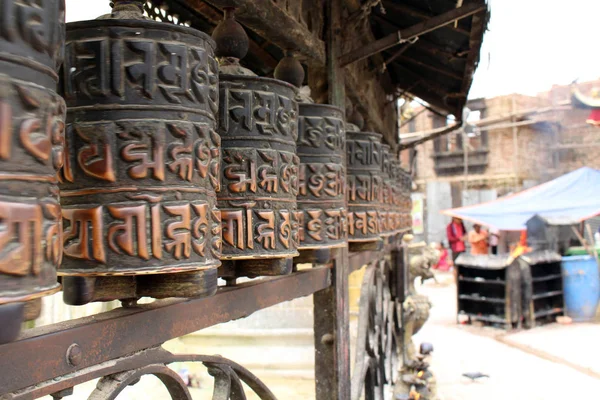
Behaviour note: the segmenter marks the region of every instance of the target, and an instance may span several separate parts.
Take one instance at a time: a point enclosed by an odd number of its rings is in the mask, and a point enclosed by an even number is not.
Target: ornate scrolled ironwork
[[[122,358],[97,365],[92,368],[86,368],[70,374],[37,384],[14,393],[8,393],[0,397],[1,400],[38,398],[50,394],[55,398],[62,398],[72,394],[72,388],[77,385],[94,379],[101,378],[88,400],[114,400],[126,387],[134,385],[144,376],[152,375],[158,378],[166,388],[172,400],[191,400],[192,398],[186,384],[174,370],[168,367],[169,364],[180,362],[198,362],[203,364],[214,379],[212,400],[246,400],[244,384],[252,390],[260,400],[276,400],[275,395],[260,379],[247,369],[231,360],[218,356],[214,356],[187,354],[173,354],[159,347],[144,350]]]
[[[372,263],[366,269],[361,289],[355,364],[351,385],[352,400],[359,400],[364,393],[366,399],[384,399],[386,386],[391,386],[397,381],[398,371],[399,352],[401,344],[401,337],[397,299],[392,294],[393,277],[390,261],[383,259]]]

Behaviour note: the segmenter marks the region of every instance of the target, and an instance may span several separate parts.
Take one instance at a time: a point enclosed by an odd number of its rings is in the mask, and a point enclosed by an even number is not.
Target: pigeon
[[[484,374],[479,372],[471,372],[467,373],[463,373],[462,376],[466,377],[474,381],[480,378],[489,378],[489,375]]]
[[[424,355],[428,355],[432,353],[433,351],[433,345],[430,343],[425,342],[420,344],[420,354]]]

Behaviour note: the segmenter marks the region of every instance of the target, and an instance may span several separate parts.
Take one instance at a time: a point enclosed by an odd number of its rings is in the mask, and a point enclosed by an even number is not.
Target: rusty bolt
[[[321,339],[321,343],[325,345],[332,345],[334,342],[334,338],[333,334],[328,333],[328,334],[323,335]]]
[[[76,366],[80,364],[82,360],[82,352],[81,347],[77,344],[75,343],[70,346],[69,347],[66,354],[67,363],[71,366]]]

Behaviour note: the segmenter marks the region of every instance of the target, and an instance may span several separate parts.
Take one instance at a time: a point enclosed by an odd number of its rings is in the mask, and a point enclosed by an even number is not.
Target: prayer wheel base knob
[[[220,270],[226,275],[221,274],[221,278],[244,277],[254,278],[261,276],[278,276],[291,274],[293,271],[294,258],[283,258],[281,259],[266,259],[242,260],[222,261],[222,266]]]
[[[383,249],[384,245],[383,240],[378,240],[380,241],[368,242],[353,242],[349,243],[349,251],[351,252],[374,251],[379,251]]]
[[[207,269],[208,270],[169,274],[159,274],[128,276],[111,276],[87,277],[67,276],[62,278],[63,286],[63,299],[66,304],[73,305],[84,305],[91,302],[102,301],[108,301],[124,299],[137,299],[143,297],[149,297],[159,299],[173,297],[173,293],[177,293],[177,297],[187,298],[192,297],[206,297],[215,294],[217,289],[217,268]]]
[[[0,305],[0,344],[2,344],[10,342],[17,338],[21,330],[21,325],[24,320],[24,315],[25,303],[19,302],[11,303]]]

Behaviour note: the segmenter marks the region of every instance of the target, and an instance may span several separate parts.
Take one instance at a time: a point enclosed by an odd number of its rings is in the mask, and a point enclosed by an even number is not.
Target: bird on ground
[[[474,381],[481,378],[489,378],[489,375],[484,374],[479,372],[471,372],[467,373],[463,373],[462,376],[466,377]]]

